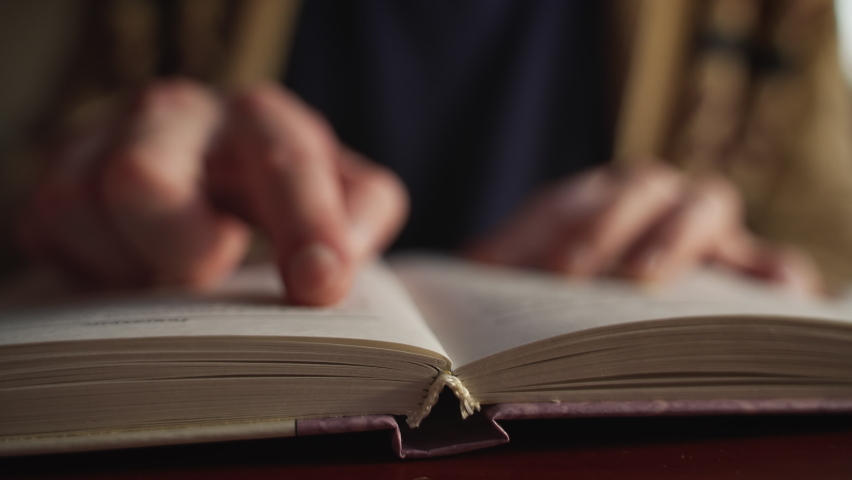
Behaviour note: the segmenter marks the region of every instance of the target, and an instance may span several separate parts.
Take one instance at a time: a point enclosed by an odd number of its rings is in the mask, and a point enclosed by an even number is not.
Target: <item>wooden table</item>
[[[0,461],[0,478],[175,479],[355,479],[484,479],[569,478],[602,479],[736,478],[751,479],[852,479],[852,415],[805,416],[624,418],[518,421],[502,422],[513,440],[507,445],[451,457],[420,460],[399,460],[390,452],[388,432],[381,432],[140,449],[134,450],[7,459]]]

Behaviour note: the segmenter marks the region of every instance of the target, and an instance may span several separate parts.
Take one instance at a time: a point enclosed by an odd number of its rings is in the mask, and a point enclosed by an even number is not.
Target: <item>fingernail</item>
[[[337,253],[325,244],[317,242],[305,246],[292,257],[288,269],[287,286],[301,297],[310,296],[316,293],[324,291],[335,286],[340,280],[343,265]]]

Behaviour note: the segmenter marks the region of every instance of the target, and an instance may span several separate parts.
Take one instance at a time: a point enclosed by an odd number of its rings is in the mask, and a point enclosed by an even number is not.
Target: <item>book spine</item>
[[[461,417],[465,419],[476,411],[481,409],[479,402],[476,401],[458,378],[449,371],[444,371],[435,378],[418,410],[407,414],[406,423],[412,428],[417,428],[423,420],[427,417],[438,400],[440,394],[445,387],[449,387],[455,396],[459,399],[460,403]]]

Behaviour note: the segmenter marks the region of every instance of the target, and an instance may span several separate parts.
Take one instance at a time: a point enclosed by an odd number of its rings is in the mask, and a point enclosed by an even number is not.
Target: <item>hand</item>
[[[203,287],[215,284],[239,265],[247,249],[250,225],[260,227],[271,239],[289,299],[296,303],[320,305],[337,302],[348,291],[356,266],[388,243],[403,221],[407,208],[405,190],[394,176],[341,145],[323,119],[293,95],[275,86],[260,86],[236,95],[226,106],[201,87],[186,81],[164,81],[146,88],[130,105],[69,135],[51,155],[51,165],[40,182],[22,222],[21,237],[28,250],[41,259],[96,282],[111,285],[176,284]]]
[[[743,224],[741,200],[735,188],[723,178],[713,177],[693,180],[660,163],[641,168],[625,170],[610,167],[598,169],[559,183],[542,192],[494,232],[469,248],[470,255],[479,260],[522,267],[540,268],[578,277],[614,274],[654,283],[668,282],[687,269],[708,261],[718,262],[742,272],[810,292],[821,289],[820,276],[808,258],[795,250],[769,245],[748,232]]]

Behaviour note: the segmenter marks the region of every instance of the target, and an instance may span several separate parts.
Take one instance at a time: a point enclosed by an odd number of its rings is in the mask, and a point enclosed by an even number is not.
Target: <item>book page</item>
[[[378,263],[361,269],[349,296],[338,306],[327,308],[295,307],[286,304],[283,299],[283,289],[273,265],[245,267],[213,292],[202,294],[163,292],[125,295],[120,298],[107,297],[46,306],[0,310],[0,346],[83,340],[185,336],[268,336],[302,338],[317,338],[361,342],[389,342],[431,352],[446,357],[446,353],[427,326],[403,289],[386,267]]]
[[[400,259],[393,264],[395,271],[415,299],[421,311],[457,368],[490,355],[540,340],[593,328],[637,321],[688,317],[761,315],[779,317],[838,319],[848,322],[851,315],[804,298],[796,299],[778,289],[720,270],[707,269],[695,271],[670,285],[653,289],[643,288],[632,282],[609,278],[592,281],[573,281],[542,273],[520,271],[472,264],[440,257],[412,257]]]

